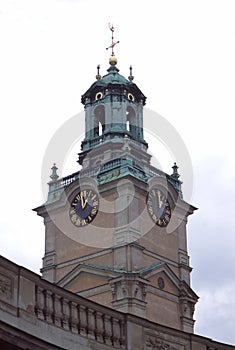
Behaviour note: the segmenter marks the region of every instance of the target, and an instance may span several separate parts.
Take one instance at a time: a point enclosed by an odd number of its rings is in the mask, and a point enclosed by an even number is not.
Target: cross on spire
[[[109,27],[112,33],[112,38],[111,36],[112,41],[111,45],[105,49],[108,50],[110,47],[112,50],[112,56],[114,56],[114,50],[113,50],[115,45],[120,42],[118,41],[114,42],[114,39],[113,34],[115,29],[114,29],[113,25],[110,25],[109,23]]]

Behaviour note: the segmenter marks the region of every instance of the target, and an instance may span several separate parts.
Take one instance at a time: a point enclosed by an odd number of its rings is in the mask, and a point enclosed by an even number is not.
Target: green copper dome
[[[111,67],[107,70],[109,73],[103,76],[103,77],[93,84],[93,85],[100,86],[106,86],[109,84],[118,84],[129,85],[132,83],[123,76],[118,73],[119,71],[119,69],[115,66],[109,66]]]
[[[101,90],[109,89],[110,88],[111,90],[116,89],[120,90],[125,90],[128,92],[130,92],[136,96],[139,101],[142,100],[144,106],[146,98],[139,88],[138,89],[137,85],[130,80],[127,79],[119,73],[119,69],[114,65],[110,65],[109,69],[107,71],[109,73],[105,75],[92,84],[90,87],[82,96],[81,103],[85,104],[87,99],[93,99],[94,95],[95,94]]]

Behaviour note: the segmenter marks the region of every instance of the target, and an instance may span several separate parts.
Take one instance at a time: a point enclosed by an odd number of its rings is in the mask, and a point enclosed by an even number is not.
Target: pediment
[[[150,286],[159,290],[167,292],[175,295],[179,295],[179,289],[180,281],[178,277],[176,275],[166,263],[159,263],[151,266],[142,273],[141,276],[148,280],[150,284]]]
[[[181,281],[171,268],[165,263],[157,263],[141,270],[135,272],[141,277],[149,281],[148,290],[158,294],[166,293],[175,297],[186,300],[197,301],[198,297],[185,281]],[[110,280],[119,276],[121,271],[116,271],[110,268],[102,266],[85,263],[78,265],[57,282],[58,285],[75,293],[79,293],[90,290],[99,288],[108,287]]]
[[[150,286],[160,291],[169,293],[182,298],[197,300],[198,298],[197,296],[191,288],[185,281],[181,281],[171,268],[165,263],[160,263],[151,266],[142,273],[141,276],[148,280],[150,284]]]
[[[110,269],[105,267],[84,263],[85,264],[80,264],[76,266],[76,267],[57,282],[58,285],[71,291],[77,293],[81,291],[97,287],[103,285],[108,284],[109,279],[117,276],[117,274]]]

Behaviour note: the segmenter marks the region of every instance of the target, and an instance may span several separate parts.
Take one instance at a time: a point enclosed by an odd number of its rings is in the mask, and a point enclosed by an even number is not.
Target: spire
[[[118,43],[120,42],[118,41],[114,42],[114,38],[113,34],[115,29],[114,28],[112,24],[112,27],[109,23],[109,27],[112,33],[112,38],[111,36],[112,41],[111,45],[105,49],[108,50],[110,48],[112,49],[111,58],[110,56],[109,62],[111,66],[115,66],[117,63],[117,59],[114,54],[114,46]]]

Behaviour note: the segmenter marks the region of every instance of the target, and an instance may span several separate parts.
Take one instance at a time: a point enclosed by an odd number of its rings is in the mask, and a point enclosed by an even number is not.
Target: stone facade
[[[109,68],[107,74],[92,84],[82,97],[85,110],[85,135],[79,155],[79,162],[82,166],[81,170],[60,180],[53,165],[47,202],[34,210],[44,219],[45,229],[45,254],[43,260],[42,277],[66,289],[109,307],[136,315],[158,323],[191,333],[194,328],[194,307],[198,298],[190,286],[190,274],[191,270],[187,247],[187,220],[196,208],[184,201],[176,163],[173,167],[173,174],[169,175],[151,165],[151,156],[148,152],[148,145],[144,139],[143,124],[143,112],[146,98],[136,85],[119,74],[115,61]],[[90,215],[86,216],[87,198],[80,207],[80,217],[76,213],[77,205],[72,204],[82,191],[96,193],[99,207],[93,220]],[[168,203],[168,225],[158,225],[157,215],[163,215],[166,199]],[[153,192],[155,196],[149,209],[147,202]],[[164,199],[159,202],[160,188]]]
[[[38,275],[2,257],[0,261],[0,349],[5,350],[19,350],[23,349],[46,350],[75,350],[79,349],[88,350],[124,349],[129,350],[235,350],[235,346],[231,346],[213,341],[210,339],[174,329],[151,322],[143,318],[114,310],[103,306],[66,290],[44,280]]]
[[[154,225],[146,210],[146,194],[149,188],[137,179],[125,175],[122,179],[123,185],[114,180],[110,183],[100,186],[101,203],[109,198],[109,202],[126,210],[118,210],[109,215],[100,210],[93,223],[81,228],[75,227],[70,220],[68,213],[71,199],[80,187],[80,181],[76,180],[65,189],[59,200],[36,209],[38,214],[44,218],[46,229],[46,249],[42,272],[45,279],[71,291],[107,306],[126,312],[185,331],[192,332],[194,326],[193,313],[195,304],[198,298],[190,287],[190,268],[186,242],[186,219],[181,219],[181,211],[187,215],[192,214],[194,208],[185,204],[184,200],[179,200],[172,215],[172,221],[182,221],[169,235],[166,228],[161,228]],[[101,247],[89,245],[96,240]],[[135,186],[133,197],[129,188]],[[176,198],[175,190],[171,188],[173,194]],[[102,250],[102,243],[107,246]],[[133,234],[139,235],[138,240]],[[131,220],[125,223],[126,218]],[[116,203],[116,197],[120,203]],[[129,200],[130,204],[125,204]]]
[[[191,270],[187,248],[187,236],[186,229],[188,217],[197,209],[183,200],[177,165],[173,165],[173,174],[169,175],[151,165],[151,157],[143,133],[143,108],[147,99],[133,81],[132,73],[128,79],[120,75],[116,66],[117,60],[112,54],[108,74],[102,77],[97,73],[97,79],[81,98],[85,108],[85,137],[82,143],[78,161],[83,169],[60,180],[53,165],[47,201],[34,210],[45,220],[45,254],[43,260],[42,277],[3,258],[0,259],[0,347],[5,350],[30,349],[104,350],[108,349],[147,350],[231,350],[235,348],[194,334],[194,307],[198,298],[190,286],[190,274]]]

